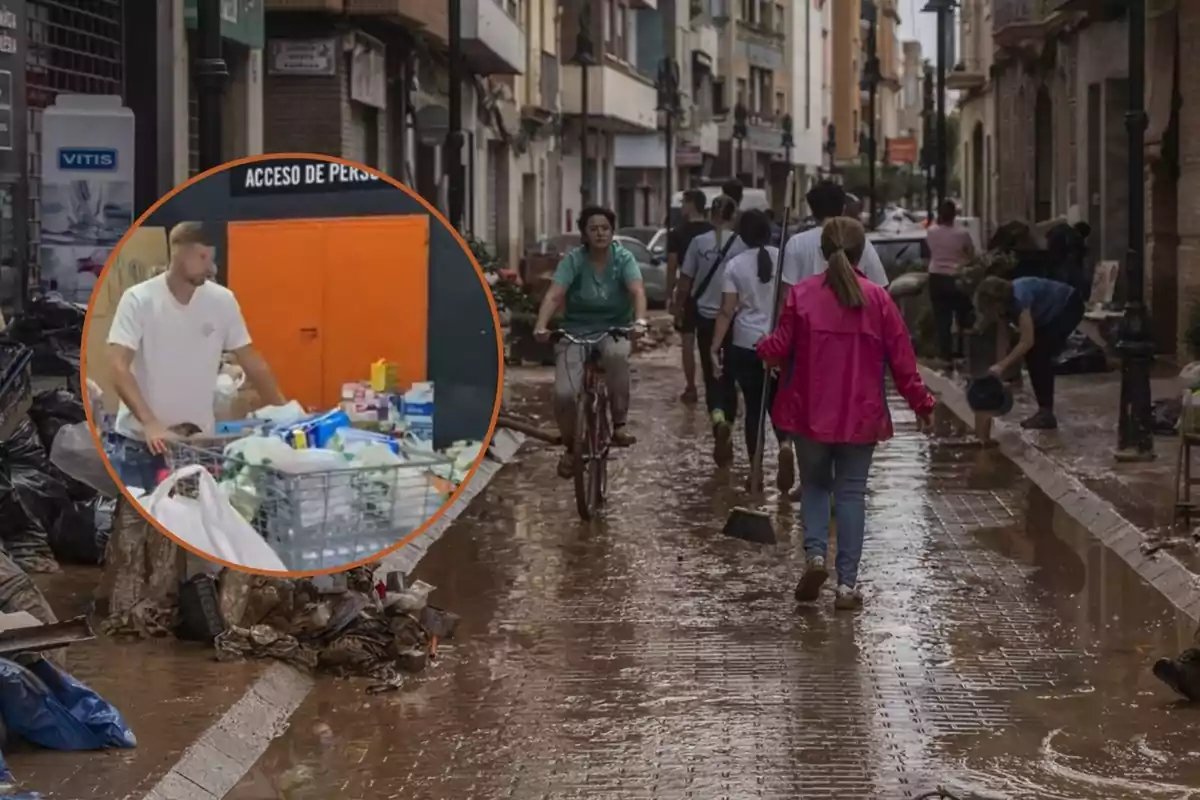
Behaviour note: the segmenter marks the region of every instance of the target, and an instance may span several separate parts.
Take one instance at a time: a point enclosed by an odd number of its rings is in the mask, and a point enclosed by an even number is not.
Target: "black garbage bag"
[[[32,368],[35,374],[49,376],[68,377],[78,374],[80,359],[80,345],[86,311],[58,297],[50,296],[39,296],[31,299],[28,305],[20,314],[10,321],[4,332],[4,339],[28,346],[33,352]]]
[[[86,503],[73,502],[65,508],[49,531],[49,544],[57,560],[61,563],[95,566],[103,564],[108,541],[111,535],[117,499],[99,497]]]
[[[1081,331],[1075,331],[1069,338],[1063,350],[1055,359],[1055,373],[1059,375],[1072,375],[1104,373],[1109,371],[1108,359],[1102,348]]]
[[[5,550],[20,567],[32,572],[57,572],[58,565],[49,543],[49,530],[53,529],[62,513],[72,502],[66,483],[55,474],[56,469],[50,465],[31,421],[26,418],[8,440],[0,443],[0,518],[4,523],[0,528],[0,540]]]
[[[38,436],[45,451],[49,453],[59,429],[65,425],[80,423],[86,421],[86,412],[81,398],[67,389],[59,388],[41,392],[34,395],[28,414],[36,428]]]

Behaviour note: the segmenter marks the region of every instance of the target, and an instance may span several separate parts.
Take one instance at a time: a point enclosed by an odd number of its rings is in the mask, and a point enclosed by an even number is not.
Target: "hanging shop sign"
[[[279,159],[236,166],[229,170],[231,195],[237,197],[319,193],[373,189],[395,189],[393,185],[373,173],[340,163],[305,159]]]
[[[386,109],[386,77],[384,48],[381,42],[360,34],[355,36],[355,43],[351,54],[350,67],[350,95],[352,100],[379,109]]]
[[[268,43],[268,73],[274,75],[299,76],[333,76],[337,74],[337,54],[340,40],[334,38],[325,39],[295,40],[272,39]]]
[[[122,105],[120,96],[62,95],[43,113],[40,277],[43,290],[58,290],[68,301],[86,303],[112,249],[130,228],[133,218],[134,113]]]

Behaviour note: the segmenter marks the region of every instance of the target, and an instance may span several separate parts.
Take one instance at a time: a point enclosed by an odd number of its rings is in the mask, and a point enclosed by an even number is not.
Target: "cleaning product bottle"
[[[380,393],[394,391],[397,381],[397,370],[396,365],[384,359],[380,359],[371,365],[370,380],[371,389],[375,392]]]
[[[432,382],[417,382],[404,395],[403,409],[406,432],[420,441],[431,442],[433,438],[434,386]]]

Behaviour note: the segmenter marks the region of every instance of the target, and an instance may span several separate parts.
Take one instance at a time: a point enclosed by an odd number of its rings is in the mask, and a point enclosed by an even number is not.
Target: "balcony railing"
[[[997,31],[1010,25],[1029,24],[1041,23],[1057,4],[1060,0],[993,0],[993,29]]]

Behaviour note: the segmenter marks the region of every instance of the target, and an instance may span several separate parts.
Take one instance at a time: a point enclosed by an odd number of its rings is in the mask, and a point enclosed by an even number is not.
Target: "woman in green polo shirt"
[[[577,224],[583,236],[583,244],[569,252],[560,262],[541,306],[535,327],[535,336],[541,341],[549,340],[549,322],[561,307],[564,312],[559,327],[576,337],[602,334],[614,328],[635,326],[635,333],[645,329],[647,306],[642,276],[634,255],[614,241],[615,215],[611,210],[596,206],[583,209]],[[560,477],[571,478],[576,398],[582,385],[586,348],[563,340],[556,347],[555,417],[566,448],[558,466]],[[626,428],[630,399],[630,380],[628,360],[631,349],[630,339],[607,337],[598,344],[611,404],[614,446],[630,446],[636,441]]]

